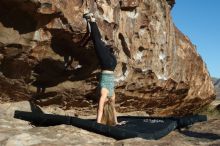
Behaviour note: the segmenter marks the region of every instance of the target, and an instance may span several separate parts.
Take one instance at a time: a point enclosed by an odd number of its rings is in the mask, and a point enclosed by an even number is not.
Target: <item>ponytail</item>
[[[114,107],[113,103],[111,99],[110,99],[106,102],[105,102],[104,106],[103,113],[101,121],[102,124],[109,125],[109,126],[116,125],[115,117],[114,112]]]

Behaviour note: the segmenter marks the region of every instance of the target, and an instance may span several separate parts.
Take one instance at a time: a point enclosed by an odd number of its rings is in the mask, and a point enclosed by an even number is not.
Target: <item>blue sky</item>
[[[176,0],[176,4],[174,6],[172,10],[172,14],[173,20],[175,24],[183,33],[189,37],[193,44],[197,45],[197,51],[202,57],[207,66],[208,69],[211,76],[220,78],[220,0]]]

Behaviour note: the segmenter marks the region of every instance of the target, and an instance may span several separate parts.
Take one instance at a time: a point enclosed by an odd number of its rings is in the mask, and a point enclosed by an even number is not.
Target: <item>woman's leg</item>
[[[86,18],[88,23],[87,28],[89,24],[91,30],[91,34],[90,36],[93,42],[96,52],[96,53],[98,57],[102,68],[107,69],[114,70],[117,63],[116,64],[116,60],[114,56],[111,56],[114,54],[111,54],[110,50],[109,50],[101,39],[101,34],[97,25],[95,21],[95,19],[92,13],[87,13],[89,14],[85,14],[84,18]]]
[[[114,54],[111,53],[109,48],[106,47],[104,43],[101,39],[101,37],[100,32],[96,23],[97,22],[90,22],[91,30],[91,38],[93,41],[94,46],[96,50],[97,55],[100,61],[101,66],[106,69],[113,70],[114,70],[117,64],[116,58],[115,58]]]
[[[96,39],[96,41],[101,41],[101,34],[98,27],[96,22],[89,22],[91,31],[91,37],[94,39]]]
[[[96,51],[97,54],[101,62],[101,64],[104,64],[108,62],[111,62],[111,58],[109,49],[106,47],[104,43],[101,39],[101,35],[97,25],[96,22],[90,22],[91,30],[91,38],[93,41]]]

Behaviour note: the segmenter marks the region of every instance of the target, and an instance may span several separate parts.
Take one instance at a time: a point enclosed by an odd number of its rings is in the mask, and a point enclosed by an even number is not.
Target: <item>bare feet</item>
[[[87,21],[88,22],[95,22],[96,21],[93,13],[86,13],[83,15],[83,19],[84,17]]]
[[[123,125],[127,123],[127,121],[122,121],[118,123],[115,124],[118,125]]]

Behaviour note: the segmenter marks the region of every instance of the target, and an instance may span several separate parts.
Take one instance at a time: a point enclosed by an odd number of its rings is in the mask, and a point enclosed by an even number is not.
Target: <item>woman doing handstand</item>
[[[112,48],[107,47],[103,41],[101,39],[101,35],[97,25],[94,17],[92,13],[88,13],[83,16],[87,21],[87,29],[90,29],[90,36],[93,42],[96,53],[100,63],[101,69],[101,74],[99,82],[100,92],[100,96],[97,113],[97,123],[101,123],[109,125],[114,125],[118,124],[115,107],[115,102],[114,81],[114,71],[117,64],[117,61],[114,55],[112,50],[109,50]]]

